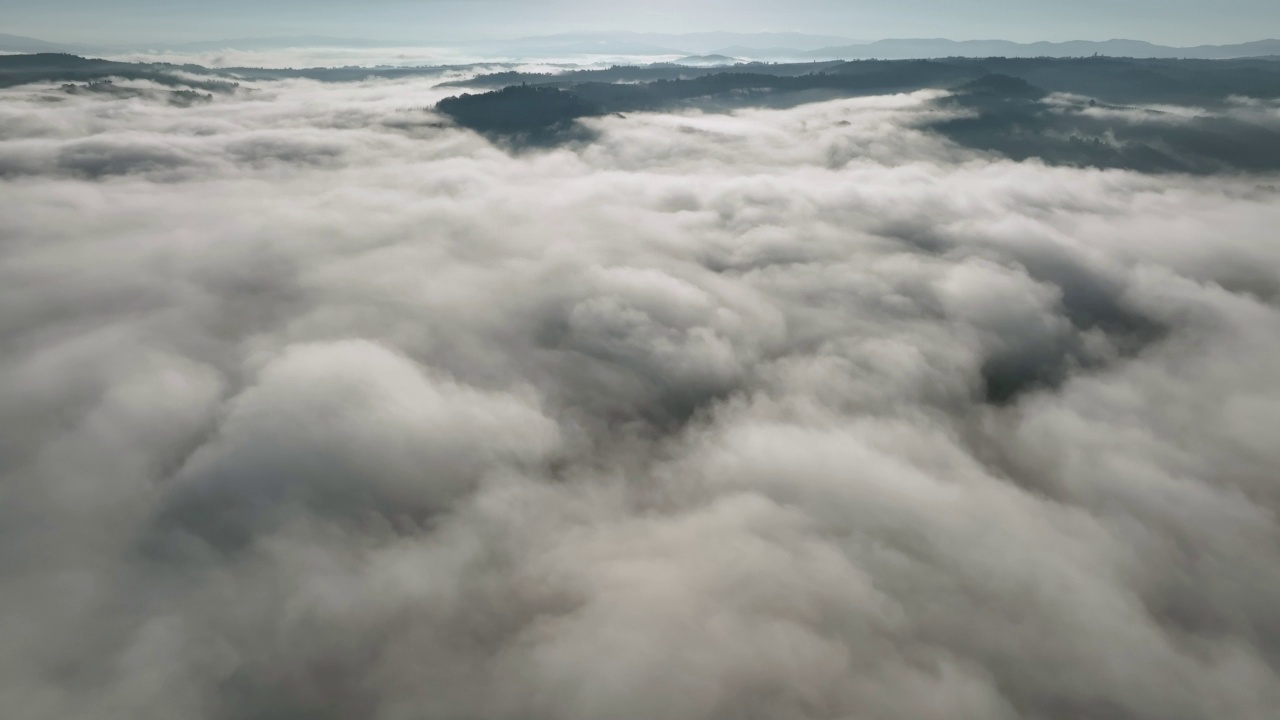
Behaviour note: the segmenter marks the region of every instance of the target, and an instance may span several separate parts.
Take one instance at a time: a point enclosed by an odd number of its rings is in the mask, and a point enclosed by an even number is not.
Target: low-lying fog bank
[[[1266,720],[1280,703],[1280,362],[1280,178],[1269,173],[1159,174],[1050,165],[965,146],[933,128],[974,115],[936,89],[782,107],[584,117],[585,139],[514,154],[426,109],[461,89],[413,77],[345,83],[246,80],[206,102],[172,103],[172,84],[120,81],[139,93],[65,92],[56,81],[0,90],[0,665],[0,702],[14,718],[457,718],[671,720],[733,718]],[[1275,118],[1274,105],[1239,101],[1242,111]],[[1092,106],[1093,115],[1141,111]]]

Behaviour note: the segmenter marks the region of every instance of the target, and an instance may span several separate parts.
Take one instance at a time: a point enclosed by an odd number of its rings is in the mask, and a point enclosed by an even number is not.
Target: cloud
[[[933,91],[720,114],[639,114],[589,119],[593,142],[512,155],[424,110],[455,90],[424,80],[254,83],[186,109],[152,97],[65,96],[36,86],[3,90],[0,150],[0,616],[1,700],[21,717],[726,718],[1269,718],[1280,699],[1280,587],[1275,488],[1280,282],[1274,176],[1151,175],[1010,161],[954,144],[928,128],[958,112]]]

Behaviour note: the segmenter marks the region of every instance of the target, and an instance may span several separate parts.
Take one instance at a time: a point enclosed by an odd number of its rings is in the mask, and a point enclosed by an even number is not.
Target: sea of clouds
[[[722,114],[635,115],[589,120],[596,139],[551,150],[508,152],[428,111],[449,90],[416,80],[339,84],[264,82],[186,109],[149,97],[122,99],[25,86],[0,93],[0,699],[6,717],[28,719],[925,720],[1269,720],[1280,706],[1280,204],[1275,177],[1158,175],[1017,163],[955,146],[922,128],[945,112],[935,91]]]

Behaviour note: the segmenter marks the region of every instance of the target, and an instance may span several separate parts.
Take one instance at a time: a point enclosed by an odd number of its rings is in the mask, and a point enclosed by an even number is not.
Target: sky
[[[53,41],[113,44],[166,41],[171,42],[313,34],[411,42],[425,42],[512,37],[567,31],[635,30],[656,32],[725,31],[793,31],[843,35],[859,39],[898,37],[999,38],[1019,41],[1130,38],[1175,45],[1218,44],[1255,40],[1280,33],[1280,4],[1270,0],[1221,0],[1210,7],[1198,0],[809,0],[731,2],[727,0],[653,0],[639,4],[582,0],[223,0],[216,2],[181,0],[0,0],[0,31]]]

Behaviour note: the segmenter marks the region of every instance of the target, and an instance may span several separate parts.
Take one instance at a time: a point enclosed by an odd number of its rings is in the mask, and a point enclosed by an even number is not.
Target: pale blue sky
[[[625,3],[604,0],[139,0],[0,0],[0,31],[55,41],[102,43],[209,40],[242,37],[314,34],[419,41],[517,36],[580,30],[625,30],[675,32],[706,30],[751,31],[800,31],[872,39],[898,37],[1000,38],[1023,41],[1044,40],[1131,38],[1176,45],[1241,42],[1280,35],[1280,0],[929,0],[651,0]]]

